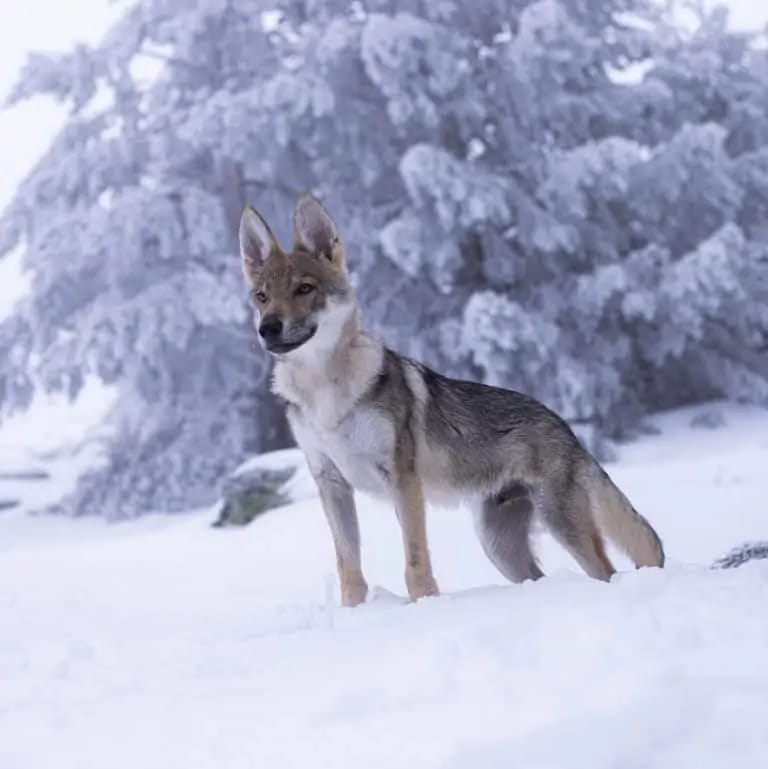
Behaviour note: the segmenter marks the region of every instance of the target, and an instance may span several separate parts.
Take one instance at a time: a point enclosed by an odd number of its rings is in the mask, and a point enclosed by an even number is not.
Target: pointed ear
[[[253,283],[257,278],[269,256],[278,249],[277,242],[265,221],[251,206],[246,206],[241,216],[239,231],[239,237],[242,269],[247,282]]]
[[[295,247],[299,247],[320,258],[325,258],[337,268],[344,268],[344,259],[342,243],[335,224],[318,200],[309,193],[303,193],[297,203],[294,216]]]

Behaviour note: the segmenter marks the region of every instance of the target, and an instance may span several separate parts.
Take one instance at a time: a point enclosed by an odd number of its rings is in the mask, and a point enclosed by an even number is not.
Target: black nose
[[[279,337],[283,329],[283,322],[276,316],[267,316],[262,319],[259,328],[259,335],[267,341],[274,340]]]

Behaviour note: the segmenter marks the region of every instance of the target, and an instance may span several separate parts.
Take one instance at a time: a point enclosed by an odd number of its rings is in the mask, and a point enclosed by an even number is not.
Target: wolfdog
[[[608,581],[615,571],[605,552],[603,534],[625,550],[636,566],[663,566],[664,554],[660,538],[582,445],[565,421],[538,401],[519,392],[448,378],[388,349],[364,330],[345,264],[344,249],[336,226],[317,198],[305,193],[299,198],[294,215],[293,250],[283,251],[264,219],[250,206],[243,211],[239,231],[242,268],[255,305],[254,319],[263,347],[274,357],[273,390],[286,404],[288,420],[315,480],[334,541],[343,605],[354,606],[365,600],[368,588],[361,567],[360,538],[353,488],[392,499],[401,528],[405,554],[405,583],[411,600],[439,594],[428,550],[424,500],[465,501],[473,511],[476,531],[486,555],[506,578],[515,583],[544,576],[530,547],[531,520],[540,520],[591,577]]]

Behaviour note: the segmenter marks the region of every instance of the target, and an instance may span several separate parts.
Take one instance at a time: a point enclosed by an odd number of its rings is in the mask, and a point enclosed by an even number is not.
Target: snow
[[[42,508],[55,502],[74,488],[80,475],[104,461],[103,442],[108,433],[104,422],[117,397],[116,388],[106,385],[95,376],[87,376],[79,396],[70,402],[66,395],[37,391],[28,410],[0,418],[0,500],[19,500],[21,512]],[[33,472],[43,470],[51,477],[46,481],[18,479],[9,480],[3,476]]]
[[[376,594],[368,604],[353,610],[338,608],[330,537],[312,487],[296,489],[298,501],[267,514],[245,529],[212,529],[210,509],[179,517],[152,516],[124,524],[0,514],[0,769],[195,768],[370,767],[586,769],[761,766],[768,751],[768,560],[721,572],[707,568],[712,559],[745,540],[767,538],[768,410],[722,405],[726,426],[709,430],[689,426],[701,408],[668,413],[653,420],[661,432],[620,448],[620,462],[607,468],[665,539],[669,568],[620,572],[609,585],[587,579],[555,544],[543,536],[539,547],[548,579],[508,586],[484,559],[464,511],[430,511],[430,542],[443,597],[405,604],[400,539],[394,516],[385,504],[360,498],[365,569]]]

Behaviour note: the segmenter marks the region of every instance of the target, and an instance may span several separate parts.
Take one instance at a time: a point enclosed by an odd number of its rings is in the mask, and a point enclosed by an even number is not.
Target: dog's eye
[[[314,285],[309,283],[305,282],[298,285],[296,290],[296,294],[301,295],[305,295],[311,293],[315,289]]]
[[[254,291],[253,294],[253,298],[258,302],[262,304],[266,302],[268,298],[265,292],[261,291]]]

